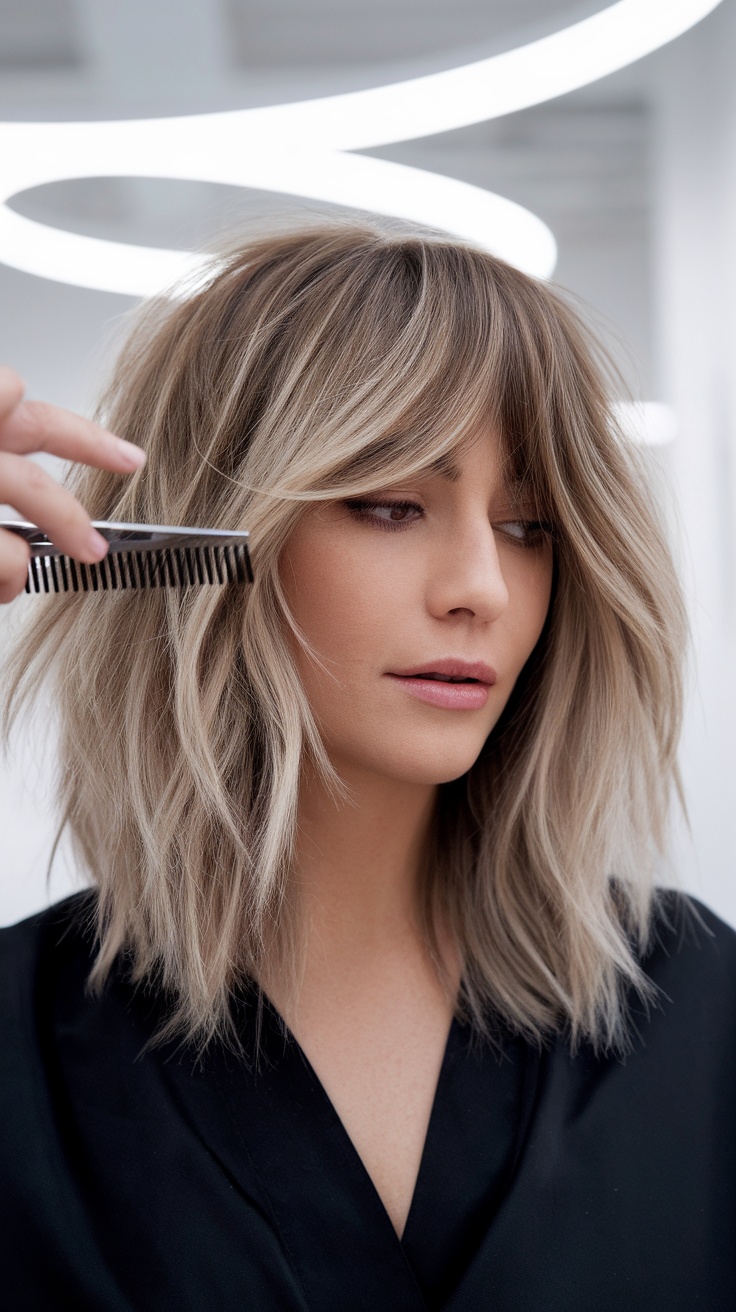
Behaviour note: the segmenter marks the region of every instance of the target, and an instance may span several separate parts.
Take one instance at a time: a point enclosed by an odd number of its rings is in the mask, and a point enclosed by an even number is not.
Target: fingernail
[[[108,544],[105,538],[93,528],[89,533],[87,541],[89,551],[93,556],[95,560],[100,560],[106,555],[108,548]]]
[[[146,462],[146,452],[139,447],[123,439],[116,439],[120,455],[127,466],[131,469],[138,469]]]

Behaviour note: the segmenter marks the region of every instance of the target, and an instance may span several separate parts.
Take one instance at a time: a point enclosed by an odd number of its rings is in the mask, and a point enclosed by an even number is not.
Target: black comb
[[[38,593],[135,589],[155,587],[189,588],[193,586],[253,583],[253,576],[248,547],[249,532],[96,521],[92,525],[110,544],[107,556],[100,562],[85,565],[60,552],[38,526],[26,521],[0,521],[0,528],[16,533],[27,541],[32,551],[25,591]]]

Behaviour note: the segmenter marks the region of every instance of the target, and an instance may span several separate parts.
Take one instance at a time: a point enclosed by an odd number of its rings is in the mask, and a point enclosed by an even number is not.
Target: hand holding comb
[[[37,525],[23,521],[0,521],[0,527],[22,537],[31,550],[25,591],[38,593],[135,589],[155,587],[185,588],[203,585],[243,584],[253,582],[247,531],[230,532],[217,529],[92,521],[93,528],[109,543],[108,554],[98,562],[85,564],[62,552]]]
[[[12,370],[0,364],[0,503],[23,517],[0,522],[0,605],[10,602],[22,592],[98,591],[163,587],[187,588],[199,585],[243,584],[252,580],[247,532],[228,532],[218,529],[92,521],[76,497],[37,463],[26,458],[39,453],[125,475],[137,475],[146,461],[145,451],[86,418],[51,404],[25,399],[22,379]]]

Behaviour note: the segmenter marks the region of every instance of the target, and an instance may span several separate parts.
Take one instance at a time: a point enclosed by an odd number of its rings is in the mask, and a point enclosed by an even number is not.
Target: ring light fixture
[[[243,149],[244,129],[235,123],[217,125],[213,114],[190,135],[180,125],[193,122],[184,119],[119,122],[0,125],[0,193],[4,201],[27,188],[72,177],[123,176],[197,180],[243,186],[378,212],[454,233],[487,248],[531,274],[549,277],[556,262],[556,245],[549,228],[526,208],[474,185],[393,162],[338,152],[297,149],[285,142],[270,148]],[[79,286],[137,296],[153,295],[212,267],[212,259],[195,253],[118,243],[75,234],[32,221],[0,203],[0,261],[27,272]]]
[[[73,285],[137,296],[160,293],[183,279],[201,276],[212,263],[202,254],[104,241],[46,226],[15,213],[5,202],[31,187],[71,178],[123,176],[206,181],[296,195],[405,219],[471,240],[535,276],[550,277],[556,261],[555,239],[545,224],[522,206],[478,187],[422,170],[349,152],[434,134],[508,114],[589,84],[640,58],[684,32],[717,6],[720,0],[621,0],[592,16],[535,42],[455,69],[363,91],[241,111],[141,120],[0,124],[0,261],[20,270]]]

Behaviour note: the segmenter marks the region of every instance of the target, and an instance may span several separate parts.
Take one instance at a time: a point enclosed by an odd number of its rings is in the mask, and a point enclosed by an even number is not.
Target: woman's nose
[[[452,534],[441,546],[434,561],[428,588],[428,605],[433,615],[438,618],[464,614],[485,622],[498,618],[508,604],[509,592],[501,568],[493,530],[486,519],[483,524],[468,526]]]

